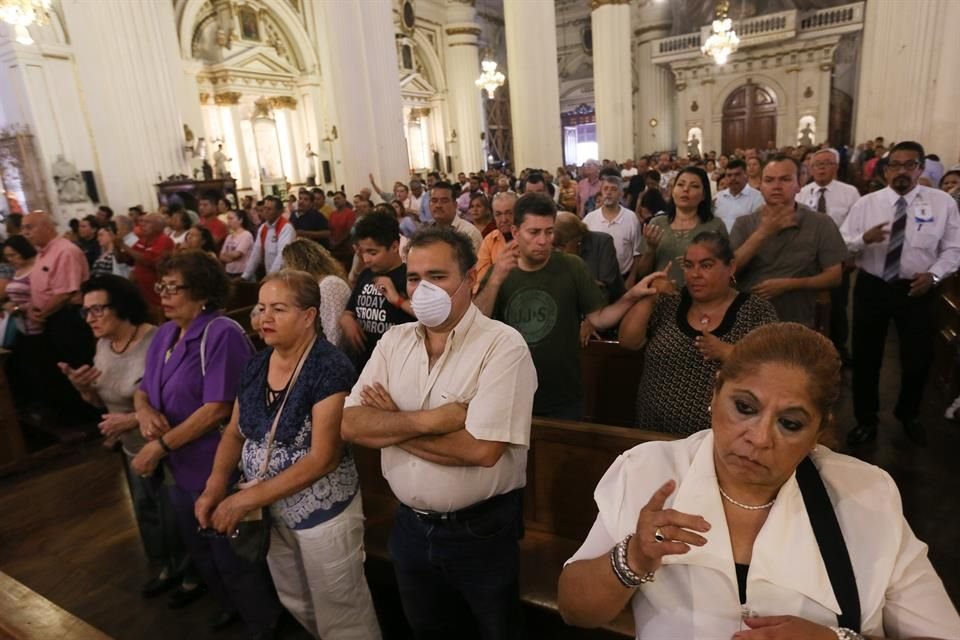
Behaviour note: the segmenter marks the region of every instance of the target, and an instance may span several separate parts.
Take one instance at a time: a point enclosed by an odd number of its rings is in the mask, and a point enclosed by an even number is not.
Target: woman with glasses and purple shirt
[[[193,506],[206,484],[220,439],[220,426],[229,418],[236,396],[240,375],[254,351],[240,326],[222,315],[230,282],[218,260],[201,251],[187,250],[169,256],[159,263],[157,289],[167,322],[160,326],[147,353],[145,375],[134,400],[140,430],[147,442],[131,465],[141,475],[151,474],[162,458],[171,469],[174,482],[167,487],[182,539],[196,568],[223,610],[210,627],[214,630],[224,629],[241,616],[251,637],[270,637],[281,610],[264,562],[252,563],[235,555],[226,538],[200,536]]]

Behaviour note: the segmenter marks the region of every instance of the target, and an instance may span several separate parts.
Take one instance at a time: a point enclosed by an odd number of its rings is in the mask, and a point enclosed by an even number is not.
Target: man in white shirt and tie
[[[836,223],[837,227],[841,227],[850,209],[860,199],[860,192],[854,187],[836,180],[839,164],[839,153],[834,149],[827,148],[814,152],[812,159],[812,182],[802,188],[796,199],[797,203],[805,205],[821,213],[825,213]],[[851,267],[847,263],[844,267],[840,286],[830,290],[831,303],[830,314],[830,337],[846,365],[850,361],[847,345],[849,334],[848,316],[847,312],[849,296]]]
[[[728,233],[732,231],[736,219],[749,214],[764,206],[765,202],[761,193],[749,185],[747,179],[745,162],[739,159],[735,159],[728,162],[725,174],[728,181],[728,187],[717,194],[715,205],[715,216],[725,223]]]
[[[888,325],[893,319],[898,334],[901,359],[901,390],[894,413],[910,439],[922,446],[927,442],[924,428],[916,421],[934,350],[934,288],[943,279],[955,272],[960,264],[960,214],[955,200],[944,192],[917,184],[924,169],[924,149],[918,142],[906,141],[897,144],[891,149],[884,173],[888,187],[861,198],[851,209],[841,228],[842,235],[860,270],[854,290],[853,333],[853,397],[857,427],[848,434],[847,443],[855,445],[874,441],[877,435],[879,398],[878,383]]]

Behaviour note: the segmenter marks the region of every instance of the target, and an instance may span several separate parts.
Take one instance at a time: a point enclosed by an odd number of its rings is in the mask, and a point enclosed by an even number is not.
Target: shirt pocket
[[[942,234],[938,230],[936,225],[927,223],[919,226],[919,230],[915,230],[910,239],[910,247],[923,250],[932,250],[936,248],[940,240]]]

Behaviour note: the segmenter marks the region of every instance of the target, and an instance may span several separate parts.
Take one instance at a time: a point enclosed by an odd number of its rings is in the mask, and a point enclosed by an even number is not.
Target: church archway
[[[722,153],[729,154],[736,149],[756,148],[765,149],[772,140],[775,144],[777,140],[777,98],[774,91],[766,87],[749,82],[731,92],[724,103],[722,113]]]

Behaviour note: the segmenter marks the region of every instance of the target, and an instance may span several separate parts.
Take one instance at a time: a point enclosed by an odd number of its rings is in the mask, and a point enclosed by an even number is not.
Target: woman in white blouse
[[[589,627],[605,624],[631,603],[638,638],[744,638],[824,640],[872,638],[960,638],[960,619],[927,557],[927,547],[915,537],[903,515],[898,490],[887,472],[816,443],[829,427],[840,386],[841,361],[828,339],[798,324],[772,324],[758,328],[737,343],[720,370],[711,407],[712,428],[678,441],[645,443],[618,457],[594,492],[600,513],[584,544],[568,562],[560,576],[559,607],[568,623]]]
[[[347,283],[345,270],[343,266],[330,252],[317,242],[302,238],[289,243],[282,251],[284,267],[307,272],[314,276],[318,282],[321,295],[320,316],[324,337],[337,348],[341,347],[342,339],[342,331],[339,324],[339,318],[345,309],[351,293],[350,287]]]

